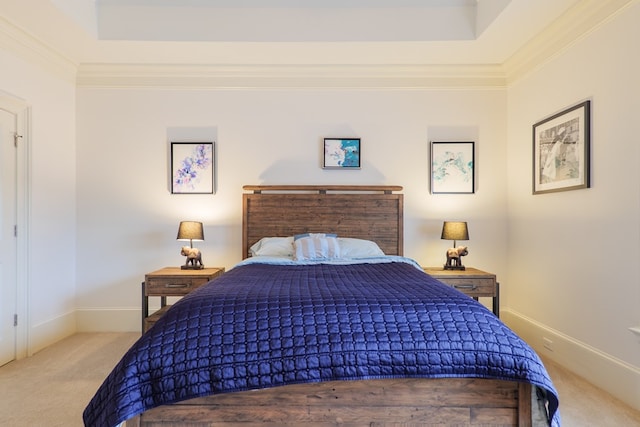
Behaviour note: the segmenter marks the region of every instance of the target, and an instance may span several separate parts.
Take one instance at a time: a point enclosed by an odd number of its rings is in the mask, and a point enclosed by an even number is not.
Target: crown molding
[[[509,85],[514,83],[549,61],[606,23],[628,6],[638,0],[581,0],[530,41],[503,63],[506,80]]]
[[[4,18],[0,16],[0,48],[11,52],[20,58],[43,69],[47,72],[57,76],[71,83],[75,83],[77,68],[78,64],[73,61],[26,31],[18,27]]]
[[[639,0],[581,0],[502,64],[489,64],[427,65],[417,64],[394,65],[384,64],[358,65],[295,65],[261,65],[152,64],[77,63],[23,29],[0,17],[0,47],[31,63],[80,87],[141,88],[182,88],[193,89],[220,88],[237,89],[266,88],[402,89],[503,88],[517,81],[549,61],[611,19],[625,8]]]
[[[111,87],[212,88],[244,89],[251,88],[286,88],[395,89],[497,87],[503,87],[507,84],[500,66],[490,65],[186,65],[164,64],[81,64],[78,71],[77,83],[78,87]]]

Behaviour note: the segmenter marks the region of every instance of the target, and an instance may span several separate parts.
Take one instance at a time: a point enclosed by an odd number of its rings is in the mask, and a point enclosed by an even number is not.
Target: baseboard
[[[501,319],[542,356],[555,362],[585,379],[634,408],[640,411],[640,402],[638,398],[640,389],[640,369],[579,341],[535,321],[515,311],[506,308],[501,310]]]
[[[76,310],[77,324],[77,328],[78,332],[141,332],[141,313],[140,309],[130,308],[85,308]]]
[[[55,318],[34,325],[30,328],[28,342],[27,356],[31,356],[44,348],[72,335],[76,332],[76,312],[69,312]]]

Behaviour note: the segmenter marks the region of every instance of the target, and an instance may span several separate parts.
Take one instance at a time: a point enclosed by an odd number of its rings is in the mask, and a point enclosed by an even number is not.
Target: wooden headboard
[[[401,186],[293,185],[247,185],[242,188],[253,193],[243,193],[243,229],[242,258],[247,258],[251,246],[263,237],[283,237],[303,233],[337,233],[339,237],[350,237],[375,241],[387,255],[403,255],[403,195],[392,193],[403,190]]]

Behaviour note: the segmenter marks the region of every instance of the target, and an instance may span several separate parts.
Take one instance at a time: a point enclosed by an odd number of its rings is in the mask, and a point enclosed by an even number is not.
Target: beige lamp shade
[[[189,221],[182,221],[179,225],[179,229],[177,235],[177,240],[189,240],[192,248],[192,240],[198,240],[203,241],[204,239],[203,225],[201,222]]]
[[[443,225],[441,239],[454,241],[454,248],[456,245],[456,240],[469,240],[469,235],[468,231],[467,222],[444,221]]]

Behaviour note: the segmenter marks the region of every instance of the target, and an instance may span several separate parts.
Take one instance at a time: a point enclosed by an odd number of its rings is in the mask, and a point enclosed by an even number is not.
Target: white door
[[[15,321],[17,310],[17,265],[16,261],[17,243],[15,232],[17,221],[16,177],[17,151],[13,141],[16,133],[16,114],[0,109],[0,366],[14,360],[16,356],[17,329],[15,325]]]

